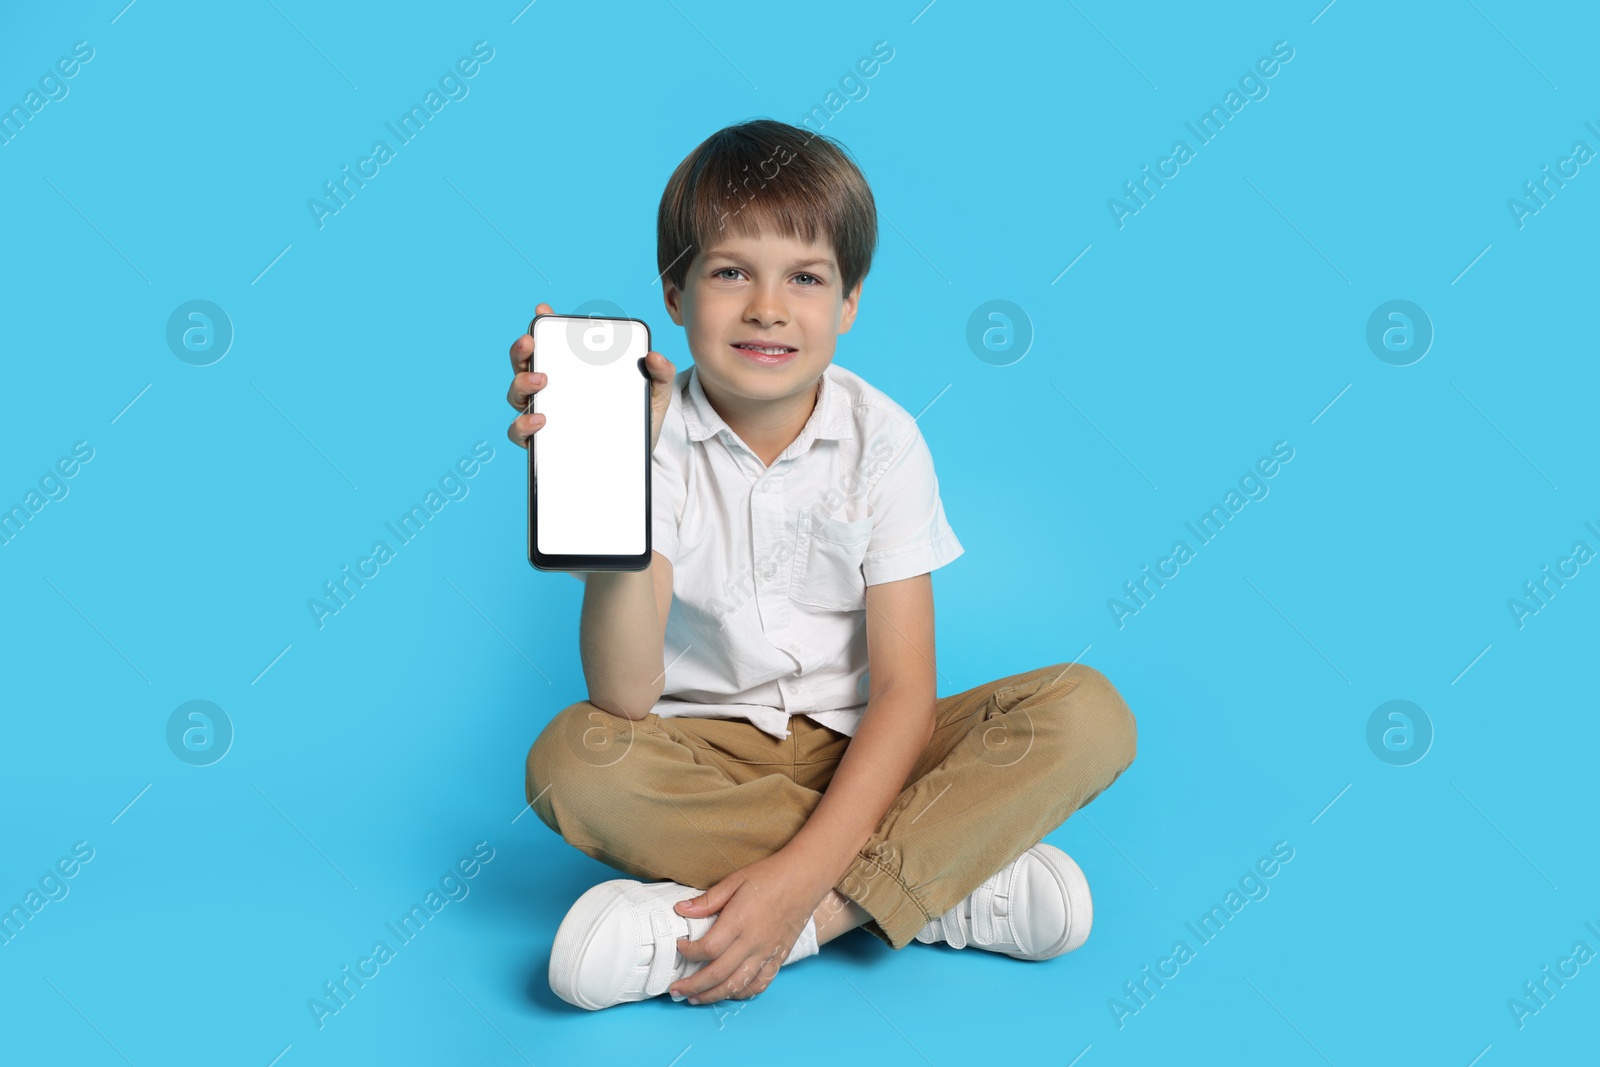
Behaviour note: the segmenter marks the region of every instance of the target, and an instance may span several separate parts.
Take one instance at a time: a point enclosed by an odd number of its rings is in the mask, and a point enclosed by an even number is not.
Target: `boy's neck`
[[[798,395],[764,401],[723,395],[718,387],[700,378],[701,387],[712,407],[729,427],[758,457],[768,468],[786,448],[796,440],[813,413],[819,396],[820,377]]]

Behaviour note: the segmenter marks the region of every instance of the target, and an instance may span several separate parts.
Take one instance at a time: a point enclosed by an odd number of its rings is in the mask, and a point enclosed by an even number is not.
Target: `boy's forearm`
[[[808,820],[782,851],[805,857],[807,869],[817,870],[819,883],[831,888],[840,880],[902,790],[911,771],[931,739],[935,723],[935,701],[910,692],[898,693],[891,690],[869,705],[827,789]]]
[[[642,719],[659,699],[664,683],[662,630],[656,598],[653,564],[642,571],[599,571],[587,573],[580,623],[580,654],[591,703],[611,713],[633,719]]]

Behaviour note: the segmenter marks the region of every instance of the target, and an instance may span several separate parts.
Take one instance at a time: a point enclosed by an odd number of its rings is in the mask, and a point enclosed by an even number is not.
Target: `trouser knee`
[[[1088,686],[1096,698],[1086,705],[1091,708],[1092,727],[1102,746],[1106,763],[1118,773],[1130,766],[1137,754],[1137,724],[1134,715],[1121,695],[1104,675],[1091,669],[1090,676],[1080,683],[1080,687]]]
[[[586,700],[569,706],[551,718],[534,742],[526,759],[525,796],[537,815],[552,829],[562,833],[558,810],[568,819],[582,819],[590,798],[607,791],[595,782],[596,776],[612,772],[611,786],[617,785],[616,769],[633,745],[637,723],[608,713]]]
[[[1102,673],[1086,665],[1075,663],[1070,666],[1071,677],[1076,678],[1076,685],[1068,691],[1058,707],[1071,718],[1065,724],[1067,741],[1063,755],[1080,767],[1086,756],[1105,771],[1106,785],[1131,765],[1137,754],[1137,725],[1134,715],[1118,691]]]
[[[1118,779],[1134,761],[1137,751],[1137,724],[1131,711],[1119,693],[1101,673],[1094,671],[1080,685],[1089,687],[1086,696],[1091,697],[1082,703],[1088,720],[1087,729],[1094,745],[1098,767],[1097,782],[1079,806],[1087,805]]]

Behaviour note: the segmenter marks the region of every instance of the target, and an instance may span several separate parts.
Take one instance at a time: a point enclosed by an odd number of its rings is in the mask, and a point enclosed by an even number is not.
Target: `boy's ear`
[[[848,295],[843,298],[839,330],[839,335],[849,332],[857,312],[864,279],[858,281],[856,285]]]
[[[674,324],[679,326],[683,326],[682,315],[682,293],[671,280],[663,282],[663,291],[664,303]]]

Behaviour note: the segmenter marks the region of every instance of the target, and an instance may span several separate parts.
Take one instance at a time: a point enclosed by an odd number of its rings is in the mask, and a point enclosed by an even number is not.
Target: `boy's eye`
[[[803,282],[804,287],[813,287],[826,284],[822,277],[809,273],[803,272],[795,276],[796,280],[809,280]],[[740,268],[727,267],[718,269],[713,272],[713,277],[722,280],[737,280],[726,277],[728,275],[738,275],[743,273]]]

